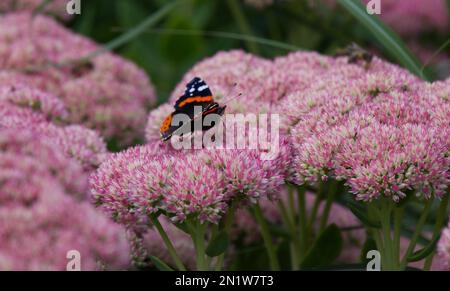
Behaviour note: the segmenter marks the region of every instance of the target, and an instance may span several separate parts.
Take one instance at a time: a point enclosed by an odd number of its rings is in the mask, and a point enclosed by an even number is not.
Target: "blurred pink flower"
[[[434,259],[437,261],[434,269],[440,270],[443,271],[450,271],[450,223],[448,227],[443,229],[437,248],[437,257]]]
[[[87,189],[87,176],[78,162],[67,157],[61,149],[50,141],[43,138],[36,132],[30,131],[24,129],[19,131],[14,129],[1,129],[0,142],[0,150],[5,151],[11,154],[13,153],[23,158],[28,157],[45,166],[52,175],[59,183],[60,187],[72,195],[82,199],[86,197]]]
[[[446,0],[430,0],[426,1],[420,0],[382,0],[382,8],[381,19],[389,25],[401,35],[414,35],[435,29],[441,32],[446,32],[449,28],[449,18]]]
[[[43,91],[22,85],[2,86],[2,82],[0,80],[0,102],[7,102],[14,105],[27,108],[40,113],[48,120],[62,120],[66,119],[68,114],[64,104],[56,97]]]
[[[42,0],[3,0],[0,3],[0,12],[26,11],[33,11],[39,7],[43,3]],[[71,18],[71,15],[67,13],[66,8],[68,1],[66,0],[51,0],[41,12],[51,15],[55,16],[63,20],[67,20]]]
[[[106,146],[102,138],[94,131],[86,128],[80,125],[58,126],[67,116],[67,112],[62,102],[54,96],[32,88],[20,85],[14,86],[0,86],[0,118],[0,128],[13,128],[19,130],[31,130],[41,138],[46,139],[48,143],[58,144],[66,155],[79,161],[86,171],[91,171],[103,161],[107,154]]]
[[[32,132],[12,130],[0,130],[0,165],[1,169],[0,178],[0,270],[65,270],[68,262],[66,255],[69,250],[76,250],[81,253],[81,270],[90,270],[99,269],[99,263],[109,269],[126,268],[129,263],[129,250],[123,229],[109,221],[86,202],[79,202],[73,196],[84,189],[86,178],[78,165],[65,157],[56,146],[47,143]]]
[[[68,122],[82,124],[90,128],[98,130],[108,141],[113,139],[121,146],[126,146],[135,140],[143,137],[147,109],[155,103],[155,93],[145,73],[138,68],[134,64],[108,52],[104,52],[85,63],[73,62],[93,52],[100,47],[83,36],[72,33],[52,19],[41,15],[32,18],[29,12],[8,14],[0,19],[0,68],[4,70],[0,76],[0,82],[7,85],[23,83],[54,94],[60,98],[68,110]]]
[[[381,13],[379,16],[383,22],[392,27],[394,31],[403,36],[410,36],[417,37],[418,34],[430,31],[436,30],[439,32],[444,33],[449,30],[449,25],[447,4],[445,0],[430,0],[426,1],[420,0],[381,0]],[[326,0],[325,3],[333,7],[337,6],[336,0]],[[363,3],[368,3],[370,0],[362,0]]]

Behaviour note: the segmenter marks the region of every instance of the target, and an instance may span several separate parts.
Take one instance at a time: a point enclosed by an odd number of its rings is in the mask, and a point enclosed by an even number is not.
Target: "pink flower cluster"
[[[385,23],[389,25],[397,32],[404,36],[409,36],[435,29],[441,32],[448,32],[449,28],[449,18],[446,0],[429,0],[425,1],[421,0],[381,0],[381,12],[380,17]],[[245,3],[256,8],[264,8],[268,6],[273,5],[275,1],[271,0],[245,0]],[[336,0],[324,0],[325,4],[333,7],[337,6]],[[313,1],[308,1],[313,8],[317,4]],[[365,4],[369,3],[369,0],[361,0]]]
[[[99,262],[108,268],[122,268],[127,267],[129,250],[123,229],[109,221],[92,207],[87,201],[81,202],[77,198],[81,198],[85,195],[87,178],[80,165],[63,154],[59,146],[44,138],[37,133],[24,129],[0,129],[0,196],[0,270],[65,270],[68,262],[66,256],[68,251],[77,250],[81,255],[81,270],[97,270]]]
[[[2,0],[0,3],[0,12],[26,11],[34,11],[42,5],[43,1],[41,0]],[[47,13],[45,14],[53,15],[63,20],[67,20],[71,18],[69,14],[66,11],[66,6],[68,2],[67,0],[51,0],[45,7],[42,12]]]
[[[293,93],[280,102],[279,111],[284,113],[285,130],[291,136],[294,149],[293,165],[296,174],[292,179],[298,183],[312,183],[331,177],[344,180],[358,199],[368,201],[382,194],[391,197],[396,201],[404,197],[409,190],[414,190],[428,197],[432,195],[443,196],[448,184],[448,167],[449,133],[450,105],[448,101],[448,93],[449,81],[430,84],[422,82],[402,69],[375,58],[367,72],[362,66],[346,64],[344,58],[333,59],[329,58],[321,74],[312,77],[310,85]],[[303,53],[293,53],[289,58],[292,62],[288,65],[294,68],[296,58],[302,59]]]
[[[382,0],[382,8],[381,19],[394,28],[396,31],[402,35],[412,35],[434,29],[437,29],[438,31],[445,32],[449,30],[449,18],[446,0],[430,0],[426,1],[418,0]]]
[[[0,183],[0,270],[65,270],[68,262],[66,255],[68,251],[77,250],[81,255],[81,270],[92,270],[106,268],[126,268],[129,263],[129,250],[124,230],[92,207],[88,200],[88,173],[98,166],[107,155],[106,146],[97,133],[80,125],[58,126],[69,116],[63,102],[50,94],[18,84],[13,86],[0,85]]]
[[[315,74],[327,69],[322,66],[322,57],[324,66],[326,58],[314,53],[305,53],[302,60],[298,59],[294,66],[288,56],[270,61],[239,50],[224,52],[219,52],[215,55],[200,62],[187,72],[172,93],[168,102],[149,113],[146,130],[146,139],[150,142],[160,139],[159,129],[162,121],[173,109],[173,104],[183,93],[186,85],[194,76],[201,76],[209,86],[217,102],[227,105],[226,113],[279,113],[275,109],[280,100],[292,93],[306,87],[312,79]],[[317,70],[308,72],[302,68],[315,69]]]
[[[186,82],[194,76],[201,76],[209,85],[219,103],[230,105],[225,113],[244,112],[260,113],[265,112],[280,114],[282,120],[281,127],[292,143],[294,152],[292,159],[294,174],[291,179],[297,183],[315,183],[319,180],[331,177],[344,180],[358,199],[368,201],[381,195],[391,196],[397,202],[413,189],[427,197],[444,195],[448,182],[448,165],[450,105],[448,101],[450,80],[429,84],[420,80],[405,70],[377,58],[372,61],[368,70],[361,64],[348,64],[346,57],[332,58],[313,53],[298,52],[270,61],[240,51],[222,52],[202,61],[191,69],[175,89],[169,104],[162,105],[149,115],[146,132],[147,141],[156,141],[159,137],[158,129],[164,116],[173,110],[171,106],[182,92]],[[239,91],[243,95],[236,98],[226,92]]]
[[[0,76],[0,84],[11,85],[25,83],[29,86],[54,94],[65,104],[68,112],[66,122],[82,124],[90,128],[98,130],[108,141],[114,139],[120,146],[125,146],[142,137],[147,110],[155,103],[155,94],[146,74],[130,62],[108,52],[103,53],[83,63],[76,61],[95,51],[99,46],[87,39],[68,30],[52,19],[41,15],[32,18],[31,14],[26,12],[8,14],[0,18],[0,68],[2,72]]]
[[[436,30],[440,32],[448,32],[449,26],[449,18],[446,0],[430,0],[426,1],[420,0],[381,0],[381,13],[379,16],[385,23],[392,27],[395,31],[403,36],[416,36],[418,34],[432,30]],[[336,0],[326,0],[327,4],[333,7],[337,5]],[[365,4],[369,3],[369,0],[361,0]]]
[[[260,160],[259,150],[209,150],[175,151],[169,146],[156,142],[143,146],[136,147],[114,155],[100,166],[99,170],[91,177],[91,189],[94,200],[116,220],[125,224],[146,223],[149,215],[160,210],[176,222],[181,222],[190,217],[196,217],[201,221],[218,222],[232,200],[237,198],[254,201],[260,197],[274,193],[284,182],[284,174],[288,161],[288,155],[287,144],[282,144],[283,149],[275,160]]]
[[[440,239],[438,244],[437,251],[437,265],[436,269],[443,271],[450,271],[450,223],[449,226],[442,231]]]
[[[10,86],[2,86],[0,81],[0,128],[14,128],[18,130],[31,130],[49,143],[59,144],[66,156],[73,158],[79,161],[86,171],[91,171],[96,167],[106,158],[107,154],[106,146],[102,138],[94,131],[86,128],[80,125],[60,126],[55,125],[67,118],[67,111],[63,103],[58,99],[52,95],[39,90],[26,87],[22,85]]]

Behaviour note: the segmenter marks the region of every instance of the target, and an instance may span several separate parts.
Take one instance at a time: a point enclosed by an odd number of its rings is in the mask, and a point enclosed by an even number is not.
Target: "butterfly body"
[[[211,114],[223,115],[226,106],[221,106],[216,102],[215,102],[212,94],[207,84],[201,79],[195,76],[187,85],[184,93],[176,102],[174,108],[175,110],[165,118],[160,129],[161,139],[165,141],[169,140],[185,124],[177,125],[172,125],[172,120],[176,114],[186,114],[191,121],[190,124],[190,131],[194,132],[194,122],[200,117],[203,125],[203,118]],[[202,131],[207,130],[213,127],[215,125],[207,126],[202,125]],[[201,108],[200,114],[197,113],[195,109],[196,106]]]

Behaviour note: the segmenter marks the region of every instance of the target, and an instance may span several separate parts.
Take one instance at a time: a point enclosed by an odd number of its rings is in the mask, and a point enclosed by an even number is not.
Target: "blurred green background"
[[[120,54],[132,60],[148,73],[156,87],[159,103],[164,102],[184,73],[198,61],[219,51],[240,48],[268,58],[288,53],[290,49],[314,50],[326,54],[332,54],[352,42],[356,42],[363,47],[368,48],[389,59],[389,54],[385,54],[386,50],[368,29],[342,7],[338,6],[333,9],[319,1],[301,0],[274,1],[271,5],[263,8],[254,7],[243,0],[181,0],[179,4],[166,16],[154,26],[116,50]],[[76,17],[68,24],[73,30],[90,37],[100,43],[106,43],[128,31],[171,1],[156,0],[152,1],[132,0],[122,1],[96,0],[94,1],[82,1],[82,14]],[[429,47],[437,49],[448,40],[448,35],[432,31],[416,36],[419,41]],[[289,45],[285,48],[262,44],[252,41],[232,38],[228,35],[222,35],[218,32],[237,34],[275,41]],[[425,70],[430,79],[444,78],[448,72],[438,72],[431,66],[427,66]],[[396,58],[390,58],[394,63]]]

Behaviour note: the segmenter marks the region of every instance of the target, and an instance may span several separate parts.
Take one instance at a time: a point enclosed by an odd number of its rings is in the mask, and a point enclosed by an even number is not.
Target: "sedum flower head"
[[[139,69],[134,64],[108,52],[103,53],[85,62],[75,62],[80,58],[92,53],[100,47],[86,38],[71,32],[52,19],[42,15],[34,17],[28,12],[9,13],[0,19],[0,68],[4,71],[0,76],[0,82],[11,84],[15,80],[56,95],[66,106],[68,113],[67,121],[71,123],[80,123],[90,128],[98,130],[107,140],[115,140],[119,145],[124,146],[131,143],[136,139],[142,138],[147,109],[154,104],[155,100],[154,90],[145,73]]]
[[[99,262],[107,268],[124,268],[129,264],[128,247],[123,230],[94,209],[88,202],[80,202],[74,195],[81,195],[85,187],[86,178],[79,165],[66,158],[55,145],[47,143],[32,132],[1,129],[0,134],[0,196],[0,270],[66,270],[67,261],[67,251],[76,250],[81,253],[81,270],[96,270]]]

